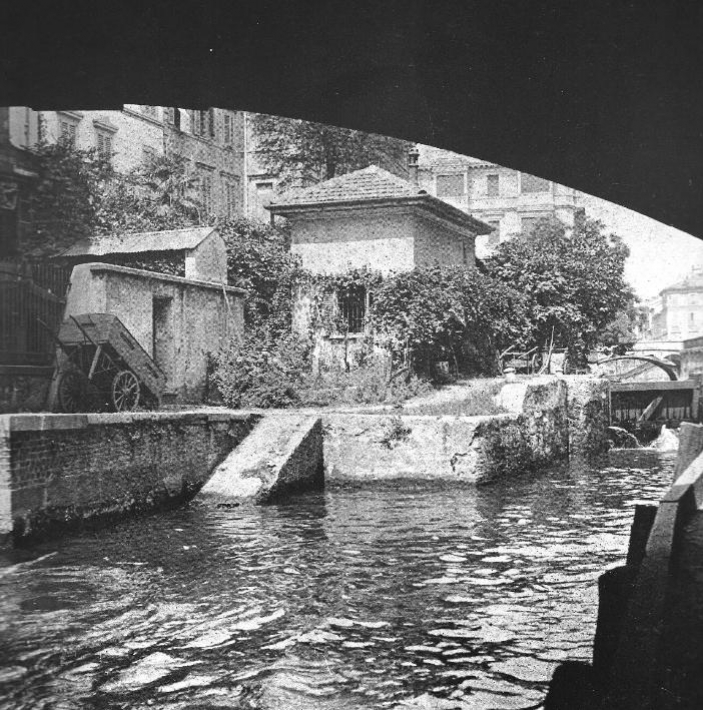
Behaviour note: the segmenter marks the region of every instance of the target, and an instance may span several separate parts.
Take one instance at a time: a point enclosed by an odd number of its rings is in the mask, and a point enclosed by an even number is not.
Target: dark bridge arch
[[[703,6],[685,3],[581,3],[573,5],[544,0],[529,3],[416,0],[309,0],[303,2],[171,3],[161,0],[126,9],[118,2],[97,14],[88,3],[46,3],[38,13],[30,4],[16,3],[4,19],[2,105],[27,105],[37,108],[116,108],[127,102],[204,107],[213,105],[299,117],[394,135],[486,159],[553,180],[626,206],[689,232],[703,234],[703,202],[699,199],[703,178],[703,91],[699,91],[703,64]]]

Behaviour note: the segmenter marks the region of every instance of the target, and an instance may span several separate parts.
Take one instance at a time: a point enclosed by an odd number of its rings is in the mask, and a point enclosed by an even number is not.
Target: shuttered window
[[[96,137],[96,141],[98,153],[101,157],[109,161],[112,156],[112,135],[98,131]]]
[[[75,147],[76,143],[76,133],[77,127],[74,122],[62,120],[60,123],[60,131],[61,135],[60,139],[62,143]]]

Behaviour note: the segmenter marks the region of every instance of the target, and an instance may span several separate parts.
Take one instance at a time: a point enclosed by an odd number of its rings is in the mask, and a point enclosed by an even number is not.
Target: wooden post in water
[[[680,429],[678,454],[676,463],[674,479],[678,478],[703,450],[703,425],[699,424],[682,423]]]
[[[679,454],[677,459],[675,482],[660,502],[643,550],[641,540],[635,542],[631,561],[639,564],[619,633],[620,637],[612,657],[612,669],[608,675],[612,683],[600,708],[624,710],[656,710],[660,707],[661,693],[666,691],[663,669],[668,666],[668,659],[663,657],[661,641],[667,612],[671,601],[670,589],[673,566],[677,553],[675,542],[678,538],[678,533],[696,510],[703,509],[703,426],[685,423],[681,427]],[[640,511],[639,528],[650,525],[644,512]],[[672,613],[681,613],[681,608]]]

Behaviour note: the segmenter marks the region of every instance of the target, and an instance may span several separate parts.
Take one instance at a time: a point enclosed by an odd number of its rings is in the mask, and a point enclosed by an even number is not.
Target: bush
[[[243,407],[282,407],[295,406],[301,402],[301,391],[310,367],[310,347],[308,343],[293,335],[277,337],[267,327],[260,327],[249,331],[240,339],[229,343],[213,356],[213,381],[226,405],[234,408]]]
[[[245,317],[247,326],[257,328],[265,327],[275,335],[290,332],[293,306],[293,282],[300,271],[300,260],[290,253],[289,235],[287,231],[240,218],[222,221],[217,227],[227,246],[228,280],[230,284],[243,288],[247,291],[245,298]]]
[[[377,337],[392,351],[395,367],[409,366],[416,372],[432,376],[443,370],[436,365],[447,361],[456,374],[491,374],[497,369],[497,355],[501,348],[520,341],[529,331],[523,296],[498,281],[461,267],[443,267],[435,266],[395,275],[379,285],[373,293],[372,322]]]

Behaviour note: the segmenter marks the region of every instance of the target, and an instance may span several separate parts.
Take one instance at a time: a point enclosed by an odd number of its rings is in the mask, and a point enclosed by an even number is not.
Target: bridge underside
[[[703,202],[699,199],[703,177],[703,93],[698,89],[703,48],[699,40],[703,16],[696,6],[662,2],[654,9],[634,3],[589,3],[567,8],[550,2],[522,3],[433,2],[429,0],[372,0],[287,3],[264,1],[252,3],[185,4],[147,3],[126,12],[120,3],[96,14],[88,4],[46,5],[39,14],[31,4],[14,4],[3,40],[5,79],[0,94],[0,105],[29,105],[35,108],[110,108],[132,103],[202,107],[212,105],[298,117],[393,135],[465,153],[545,177],[626,206],[695,234],[703,234]]]

